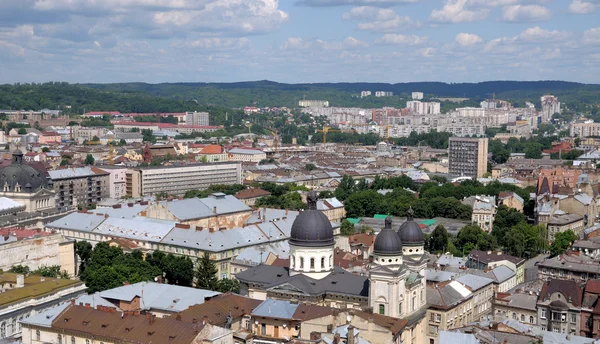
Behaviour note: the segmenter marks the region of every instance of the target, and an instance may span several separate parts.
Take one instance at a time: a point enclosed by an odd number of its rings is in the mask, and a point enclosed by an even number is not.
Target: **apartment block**
[[[570,135],[574,137],[576,136],[582,138],[596,136],[600,136],[600,123],[596,123],[592,121],[586,121],[582,123],[575,123],[571,124]]]
[[[195,112],[186,112],[186,124],[192,126],[209,126],[209,118],[210,116],[208,112],[199,112],[193,111]]]
[[[53,187],[57,194],[56,198],[57,208],[61,209],[71,207],[87,207],[104,199],[110,197],[110,173],[104,171],[95,167],[82,167],[80,168],[71,168],[49,171],[50,178],[53,182]]]
[[[329,102],[325,100],[300,100],[299,102],[299,106],[302,107],[327,107],[329,106]]]
[[[241,163],[237,162],[224,162],[222,163],[198,164],[193,164],[177,166],[169,166],[147,167],[132,169],[127,172],[126,181],[126,189],[128,194],[135,198],[139,189],[139,195],[153,195],[165,193],[169,195],[182,195],[189,190],[206,190],[210,185],[217,184],[241,184],[242,180],[241,173]]]
[[[487,172],[488,154],[488,138],[459,138],[453,137],[449,139],[449,172],[453,174],[475,178],[480,178]]]

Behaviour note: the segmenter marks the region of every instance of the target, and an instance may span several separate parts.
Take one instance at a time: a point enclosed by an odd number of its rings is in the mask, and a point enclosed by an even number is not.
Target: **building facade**
[[[80,168],[70,168],[59,170],[54,170],[48,172],[53,183],[54,190],[57,194],[56,205],[58,209],[83,207],[84,208],[101,201],[110,196],[110,184],[109,173],[95,167],[82,167]]]
[[[186,112],[186,125],[195,126],[210,126],[209,122],[210,116],[208,112],[199,112],[193,111],[195,112]]]
[[[461,176],[466,176],[474,178],[480,178],[487,172],[488,154],[488,138],[461,138],[451,137],[449,140],[449,173]]]

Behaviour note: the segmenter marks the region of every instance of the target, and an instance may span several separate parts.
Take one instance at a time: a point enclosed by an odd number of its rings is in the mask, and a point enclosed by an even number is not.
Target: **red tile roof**
[[[251,188],[240,191],[234,195],[237,199],[247,199],[261,197],[267,196],[271,195],[271,193],[265,190],[258,188]]]
[[[221,146],[217,145],[206,145],[200,152],[200,154],[221,154],[223,153],[223,149]]]
[[[191,323],[196,322],[201,322],[205,320],[209,323],[217,326],[225,324],[229,315],[234,319],[242,316],[251,314],[252,310],[262,303],[262,300],[257,300],[230,293],[224,293],[216,296],[200,304],[191,307],[171,317],[175,317],[180,316],[182,321]]]
[[[585,292],[588,293],[600,294],[600,280],[588,280],[585,287]]]

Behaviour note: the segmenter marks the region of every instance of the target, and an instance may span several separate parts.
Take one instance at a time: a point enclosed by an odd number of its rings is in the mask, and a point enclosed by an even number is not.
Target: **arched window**
[[[329,266],[332,267],[333,267],[333,259],[332,255],[330,255],[329,260]]]
[[[39,330],[36,330],[36,340],[38,341],[42,340],[39,338],[41,338],[41,334]]]
[[[300,257],[300,269],[303,269],[304,267],[304,257]]]
[[[512,318],[513,320],[517,320],[517,317],[516,313],[513,312],[512,314]]]
[[[532,324],[534,323],[534,318],[535,317],[531,316],[529,318],[529,323]]]
[[[295,256],[292,256],[292,268],[296,267],[295,266]]]
[[[90,344],[90,343],[89,339],[86,339],[86,344]]]
[[[57,339],[59,344],[62,344],[63,340],[62,342],[62,335],[60,334],[58,334]]]
[[[521,322],[525,322],[525,315],[523,314],[521,314]]]
[[[71,339],[71,344],[76,344],[76,340],[75,337],[72,336]]]
[[[322,257],[321,260],[321,269],[325,269],[325,257]]]
[[[381,304],[379,306],[379,314],[385,315],[385,305]]]
[[[310,269],[314,269],[315,267],[315,260],[314,258],[310,258]]]

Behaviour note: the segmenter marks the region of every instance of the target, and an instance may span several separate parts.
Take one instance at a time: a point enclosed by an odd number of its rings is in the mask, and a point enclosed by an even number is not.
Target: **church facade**
[[[333,265],[334,243],[333,229],[329,220],[324,214],[316,209],[317,192],[311,192],[308,197],[309,208],[298,215],[291,229],[290,243],[290,261],[288,267],[258,265],[236,275],[241,285],[240,294],[259,299],[269,298],[316,304],[335,308],[360,310],[397,318],[407,319],[408,323],[402,335],[389,343],[422,343],[425,339],[426,286],[424,252],[424,238],[421,230],[410,213],[406,222],[401,225],[398,231],[393,230],[391,217],[387,218],[385,228],[376,236],[372,261],[369,266],[368,276],[355,275]]]

